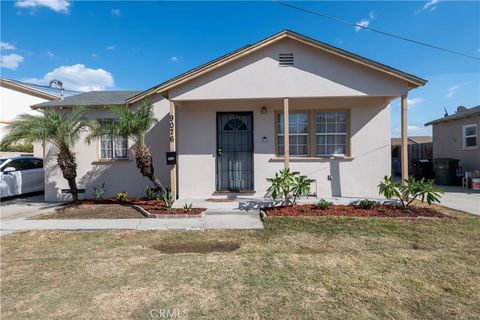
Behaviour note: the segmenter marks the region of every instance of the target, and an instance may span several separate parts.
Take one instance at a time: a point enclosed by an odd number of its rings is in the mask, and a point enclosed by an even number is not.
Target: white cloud
[[[418,14],[422,12],[423,11],[427,10],[432,11],[436,9],[437,5],[440,1],[441,0],[429,0],[424,6],[420,8],[415,11],[415,14]]]
[[[68,13],[70,5],[71,5],[70,0],[18,0],[15,4],[16,7],[23,8],[47,7],[57,12],[62,13]]]
[[[120,9],[111,9],[110,14],[111,12],[111,16],[119,17],[123,14],[122,13]]]
[[[24,61],[24,57],[20,55],[16,54],[10,54],[1,56],[0,65],[3,68],[14,70],[16,70],[20,64]]]
[[[96,58],[97,56],[97,54],[96,53],[92,53],[91,56],[92,58]]]
[[[413,106],[418,104],[424,101],[424,99],[420,98],[414,98],[410,99],[407,99],[407,106]]]
[[[368,27],[370,23],[370,21],[366,19],[362,20],[356,23],[358,25],[356,26],[355,27],[355,31],[357,31],[357,32],[361,30],[363,26],[364,27]]]
[[[469,84],[470,84],[470,82],[466,82],[468,83],[458,84],[453,86],[447,89],[446,95],[445,96],[446,98],[450,98],[454,96],[458,90],[459,89]]]
[[[108,50],[112,51],[116,49],[115,45],[110,45],[106,47],[106,50]]]
[[[15,50],[16,48],[13,44],[6,42],[0,42],[0,49],[3,50]]]
[[[377,16],[376,15],[372,10],[369,14],[369,18],[364,18],[358,22],[357,22],[355,27],[354,27],[357,32],[363,29],[362,27],[368,27],[372,21],[376,19]]]
[[[171,62],[178,62],[179,60],[180,59],[176,56],[172,56],[170,59]]]
[[[426,127],[413,124],[410,124],[407,126],[408,136],[430,136],[432,135],[432,131],[431,126]],[[392,130],[392,137],[399,137],[401,133],[401,129],[397,127]]]
[[[410,98],[412,99],[407,99],[407,107],[410,108],[423,102],[424,101],[426,101],[422,98]],[[392,103],[392,107],[395,108],[395,109],[400,107],[400,101],[396,100],[399,101],[395,104],[393,105]]]
[[[69,66],[61,66],[46,74],[43,78],[39,79],[35,78],[27,79],[23,81],[39,84],[48,84],[53,79],[57,79],[62,81],[65,88],[73,90],[84,91],[104,90],[114,85],[114,79],[111,73],[101,68],[95,69],[87,68],[82,63]]]
[[[54,58],[55,54],[54,56],[54,53],[49,50],[47,50],[46,56],[50,58]]]

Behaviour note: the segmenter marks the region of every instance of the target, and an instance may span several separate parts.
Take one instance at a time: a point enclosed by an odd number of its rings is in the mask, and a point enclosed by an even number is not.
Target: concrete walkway
[[[263,229],[263,224],[258,213],[246,214],[233,214],[230,212],[221,213],[217,212],[212,214],[207,213],[201,217],[197,218],[178,218],[156,219],[82,219],[56,220],[39,220],[17,219],[7,220],[1,221],[1,228],[2,234],[7,234],[14,231],[35,230],[64,230],[68,231],[87,230],[194,230],[217,229]]]
[[[467,190],[461,187],[455,186],[436,186],[440,189],[444,190],[445,194],[442,195],[441,200],[441,205],[450,208],[466,212],[477,215],[480,215],[480,192],[471,190]]]

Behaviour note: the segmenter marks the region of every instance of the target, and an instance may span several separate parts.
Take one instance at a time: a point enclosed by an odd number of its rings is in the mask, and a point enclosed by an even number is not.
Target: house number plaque
[[[171,142],[175,142],[175,119],[173,115],[170,115],[169,120],[169,141]]]

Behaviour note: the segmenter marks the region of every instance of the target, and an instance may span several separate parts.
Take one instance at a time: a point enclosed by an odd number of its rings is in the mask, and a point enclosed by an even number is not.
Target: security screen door
[[[235,192],[242,191],[253,190],[253,112],[218,112],[217,118],[217,191],[231,191]]]

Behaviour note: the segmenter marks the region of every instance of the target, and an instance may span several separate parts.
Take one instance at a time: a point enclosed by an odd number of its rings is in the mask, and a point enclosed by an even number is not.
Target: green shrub
[[[333,205],[333,202],[328,201],[324,199],[320,199],[315,205],[318,209],[325,210],[329,208]]]
[[[33,153],[34,150],[33,145],[32,143],[27,143],[23,144],[18,144],[10,145],[1,149],[4,152],[16,152]]]
[[[278,172],[276,172],[274,178],[267,178],[267,181],[271,184],[267,191],[271,192],[272,198],[276,200],[279,196],[284,201],[285,205],[292,205],[296,204],[296,199],[300,196],[308,194],[311,184],[310,180],[303,176],[299,176],[298,173],[294,172],[287,168],[288,169],[283,169]],[[290,200],[293,196],[293,201]]]
[[[185,203],[182,210],[183,210],[183,212],[187,213],[192,211],[193,207],[193,204],[192,203],[186,204],[188,203]]]
[[[418,180],[412,177],[406,180],[404,186],[399,182],[394,182],[392,177],[385,176],[384,180],[378,185],[379,193],[388,199],[396,198],[399,199],[403,208],[407,209],[414,200],[418,199],[425,203],[425,201],[430,205],[436,202],[440,202],[440,194],[444,193],[442,190],[434,188],[434,180],[425,181],[424,179]]]
[[[97,200],[102,198],[105,192],[106,192],[105,183],[102,183],[102,185],[96,185],[92,187],[94,195]]]
[[[156,198],[156,192],[155,188],[154,188],[147,186],[145,189],[146,198],[149,200],[152,200]]]
[[[128,200],[128,193],[126,192],[121,192],[117,193],[117,200],[121,203],[126,203]]]
[[[167,209],[171,209],[173,205],[174,201],[174,200],[172,197],[170,190],[166,188],[163,192],[162,191],[158,197],[157,195],[157,201],[162,201]]]
[[[366,199],[362,199],[357,205],[359,207],[363,209],[371,209],[377,205],[379,204],[375,201],[370,200]]]

